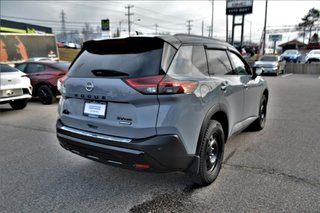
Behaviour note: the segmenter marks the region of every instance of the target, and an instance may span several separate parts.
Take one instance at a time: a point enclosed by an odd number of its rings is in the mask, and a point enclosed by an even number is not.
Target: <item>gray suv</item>
[[[137,170],[161,172],[176,171],[183,171],[190,174],[193,180],[200,185],[208,185],[216,179],[222,164],[225,143],[230,136],[250,126],[254,129],[261,130],[266,122],[268,91],[265,80],[256,74],[243,59],[235,48],[224,42],[202,37],[183,35],[178,34],[173,36],[134,37],[86,42],[81,51],[73,62],[67,75],[61,82],[61,97],[59,107],[59,117],[57,123],[57,136],[62,147],[74,153],[90,159],[113,165]]]

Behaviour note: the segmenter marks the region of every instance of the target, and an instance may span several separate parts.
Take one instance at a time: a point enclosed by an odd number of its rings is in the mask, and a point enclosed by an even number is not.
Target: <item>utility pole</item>
[[[204,21],[202,19],[202,38],[204,34]]]
[[[188,28],[188,35],[190,35],[190,31],[193,29],[191,27],[193,26],[191,24],[192,20],[187,20],[188,24],[187,26]]]
[[[158,29],[159,25],[157,24],[155,24],[156,32],[156,36],[158,33]]]
[[[228,34],[229,23],[228,20],[228,18],[229,20],[228,15],[226,15],[226,42],[229,42],[228,37],[229,37]]]
[[[62,36],[64,41],[66,41],[66,15],[63,9],[61,12],[60,18],[61,16],[61,30]]]
[[[134,15],[134,13],[130,13],[130,9],[134,7],[134,5],[127,5],[129,6],[125,6],[125,10],[126,9],[129,11],[124,15],[128,16],[128,30],[129,36],[130,38],[131,27],[130,16],[133,15]]]
[[[208,37],[213,37],[211,35],[211,31],[212,27],[210,26],[208,26],[207,29],[208,33]]]
[[[212,10],[211,25],[211,36],[213,39],[213,29],[214,15],[214,0],[211,0],[212,6]]]
[[[266,0],[265,13],[265,18],[263,34],[263,54],[265,54],[266,40],[266,32],[267,18],[268,1],[269,0]]]

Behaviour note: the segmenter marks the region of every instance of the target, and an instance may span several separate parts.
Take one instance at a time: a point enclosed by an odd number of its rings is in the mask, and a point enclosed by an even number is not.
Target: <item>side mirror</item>
[[[254,79],[258,76],[262,75],[264,73],[264,69],[261,67],[253,67],[253,75],[252,76]]]

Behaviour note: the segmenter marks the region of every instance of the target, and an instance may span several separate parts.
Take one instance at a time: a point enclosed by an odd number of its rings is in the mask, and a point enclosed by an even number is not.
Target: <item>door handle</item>
[[[229,86],[229,84],[226,80],[225,82],[221,83],[221,89],[222,91],[226,91],[226,90]]]
[[[243,86],[246,90],[248,87],[248,85],[247,84],[243,84]]]

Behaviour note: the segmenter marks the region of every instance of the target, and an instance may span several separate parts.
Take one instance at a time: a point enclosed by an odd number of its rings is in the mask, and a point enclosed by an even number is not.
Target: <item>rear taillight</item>
[[[57,88],[60,92],[61,94],[65,92],[64,83],[67,78],[67,75],[64,75],[64,76],[58,79],[57,82]]]
[[[67,73],[63,72],[56,72],[58,73],[54,73],[51,75],[59,77],[59,76],[63,76]]]
[[[187,81],[174,79],[168,76],[164,77],[163,75],[160,75],[156,76],[152,76],[136,78],[128,79],[123,80],[130,86],[141,93],[144,94],[150,95],[155,94],[183,94],[181,93],[189,94],[193,92],[197,87],[198,83],[194,81]]]

